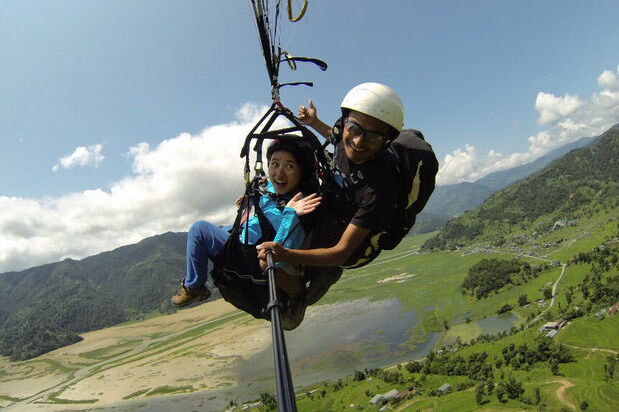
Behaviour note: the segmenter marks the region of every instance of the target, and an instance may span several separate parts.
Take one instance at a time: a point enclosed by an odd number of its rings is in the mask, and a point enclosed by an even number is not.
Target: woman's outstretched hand
[[[312,213],[316,208],[320,205],[322,198],[315,193],[312,194],[302,199],[302,193],[298,192],[285,206],[294,209],[297,215],[301,216]]]

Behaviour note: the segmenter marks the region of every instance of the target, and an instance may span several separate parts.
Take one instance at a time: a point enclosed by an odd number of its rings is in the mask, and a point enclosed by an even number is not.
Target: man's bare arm
[[[314,266],[338,266],[343,265],[362,242],[368,235],[371,230],[358,227],[353,224],[349,224],[338,242],[335,246],[328,248],[309,249],[305,250],[295,249],[287,249],[272,241],[263,243],[257,246],[259,259],[265,259],[267,250],[272,250],[274,255],[274,260],[282,262],[311,265]]]
[[[331,135],[332,131],[331,127],[320,120],[317,115],[317,110],[313,104],[312,99],[309,98],[308,107],[304,106],[300,106],[298,116],[301,122],[311,127],[324,137],[328,139]]]

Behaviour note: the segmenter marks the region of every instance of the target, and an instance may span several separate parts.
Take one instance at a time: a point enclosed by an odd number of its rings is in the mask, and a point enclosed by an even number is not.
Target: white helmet
[[[391,126],[399,132],[401,132],[404,126],[404,109],[402,101],[396,92],[388,86],[379,83],[367,82],[356,86],[349,91],[344,98],[341,104],[341,109],[348,109],[356,111],[378,119]]]

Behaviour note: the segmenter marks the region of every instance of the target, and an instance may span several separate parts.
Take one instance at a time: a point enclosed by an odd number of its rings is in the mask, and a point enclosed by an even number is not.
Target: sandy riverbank
[[[140,396],[153,389],[167,387],[167,393],[189,391],[215,390],[236,385],[235,367],[244,360],[258,352],[270,343],[270,325],[265,321],[255,320],[249,316],[237,316],[238,311],[222,299],[172,314],[158,317],[144,321],[126,324],[83,334],[84,340],[68,347],[61,348],[30,361],[13,363],[5,359],[0,361],[0,386],[0,394],[14,398],[25,398],[67,381],[72,373],[76,376],[86,375],[55,396],[69,401],[96,400],[92,407],[116,403],[138,392],[144,392]],[[71,403],[62,408],[71,409]],[[101,371],[96,371],[93,367],[100,367]],[[231,320],[218,320],[227,317]],[[84,408],[83,404],[74,406]]]

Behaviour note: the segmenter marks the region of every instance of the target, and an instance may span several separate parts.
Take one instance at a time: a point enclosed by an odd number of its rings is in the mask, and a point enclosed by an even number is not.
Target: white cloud
[[[82,167],[89,165],[92,165],[98,167],[104,159],[104,157],[101,153],[102,149],[102,144],[95,144],[87,147],[83,146],[79,146],[70,154],[59,159],[59,162],[53,166],[52,170],[57,172],[60,168],[69,169],[77,166]]]
[[[538,124],[549,127],[528,138],[529,147],[526,152],[504,155],[491,149],[485,157],[478,157],[474,146],[466,145],[465,150],[457,149],[451,154],[446,155],[441,165],[438,177],[439,184],[452,184],[466,181],[473,182],[493,172],[504,170],[528,163],[556,148],[575,141],[582,137],[595,136],[599,135],[619,121],[619,65],[616,72],[605,70],[598,78],[598,83],[601,88],[599,92],[593,94],[589,100],[582,100],[574,95],[555,96],[549,93],[539,92],[535,104],[539,114]]]
[[[539,92],[536,99],[535,106],[539,113],[538,123],[541,125],[546,125],[554,122],[572,113],[582,106],[583,102],[578,97],[567,94],[563,96],[558,97],[548,93]]]
[[[80,258],[141,240],[145,237],[170,231],[186,231],[196,219],[206,219],[216,224],[230,223],[235,213],[233,202],[243,191],[243,160],[238,156],[245,136],[267,108],[246,103],[239,111],[236,121],[207,128],[195,136],[187,133],[163,141],[155,147],[142,143],[130,148],[127,155],[132,161],[132,174],[112,184],[108,190],[98,188],[56,198],[30,199],[0,196],[0,268],[0,272],[18,270],[67,257]]]

